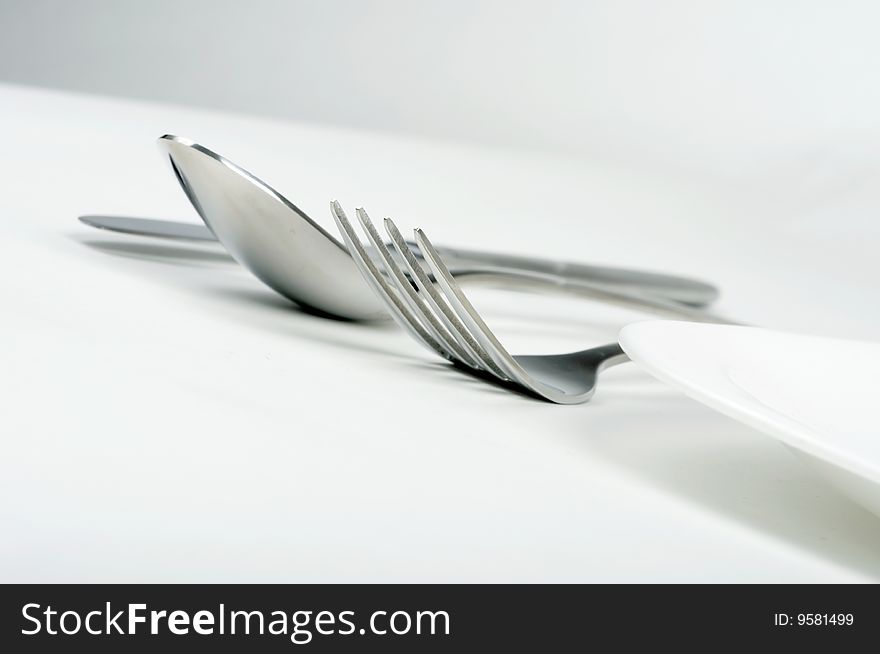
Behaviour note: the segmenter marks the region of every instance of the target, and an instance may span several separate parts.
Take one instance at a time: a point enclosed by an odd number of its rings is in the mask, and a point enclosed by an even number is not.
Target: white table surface
[[[679,395],[630,364],[606,372],[593,402],[572,408],[544,404],[462,377],[394,328],[332,322],[303,313],[262,286],[216,248],[100,233],[75,221],[83,213],[197,219],[153,144],[166,131],[195,138],[255,172],[329,227],[328,199],[395,217],[400,226],[421,226],[438,242],[685,273],[715,280],[725,290],[719,309],[744,321],[801,332],[880,339],[878,228],[880,156],[860,145],[815,142],[757,160],[753,168],[724,178],[540,153],[495,150],[12,86],[0,86],[2,255],[0,259],[0,581],[572,581],[875,581],[880,579],[880,521],[825,484],[775,441]],[[566,351],[613,340],[620,325],[642,316],[574,300],[482,290],[473,298],[512,351]]]

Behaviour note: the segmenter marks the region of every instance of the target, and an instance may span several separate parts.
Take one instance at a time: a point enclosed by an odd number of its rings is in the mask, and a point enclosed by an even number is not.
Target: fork
[[[332,201],[331,211],[347,247],[364,278],[386,305],[393,318],[420,343],[454,364],[483,378],[491,379],[507,387],[559,404],[576,404],[588,401],[594,394],[599,373],[609,367],[630,360],[619,345],[615,343],[566,354],[550,355],[511,355],[491,331],[465,295],[422,229],[414,229],[415,242],[435,279],[430,278],[392,220],[385,217],[384,226],[397,256],[393,255],[363,208],[356,209],[357,217],[369,242],[378,256],[371,257],[339,203]]]

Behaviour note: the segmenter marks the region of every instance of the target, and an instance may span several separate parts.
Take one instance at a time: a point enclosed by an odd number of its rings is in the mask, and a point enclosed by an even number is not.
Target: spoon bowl
[[[230,161],[191,140],[167,134],[159,139],[159,147],[168,158],[179,183],[199,215],[233,257],[270,288],[310,310],[354,320],[382,319],[388,316],[382,305],[368,290],[356,266],[344,246],[287,199],[259,179]]]

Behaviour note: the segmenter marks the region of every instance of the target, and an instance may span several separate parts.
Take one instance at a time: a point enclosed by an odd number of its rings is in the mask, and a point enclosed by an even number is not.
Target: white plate
[[[783,333],[758,328],[665,321],[647,321],[629,325],[620,332],[620,344],[633,361],[653,375],[712,408],[779,439],[818,468],[829,480],[870,510],[880,516],[880,344]]]

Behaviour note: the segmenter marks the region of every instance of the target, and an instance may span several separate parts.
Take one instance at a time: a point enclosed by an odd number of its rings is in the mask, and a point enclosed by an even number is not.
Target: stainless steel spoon
[[[159,147],[167,156],[182,188],[209,229],[236,260],[276,292],[308,308],[339,317],[358,320],[384,318],[388,315],[384,305],[370,292],[346,247],[286,198],[250,173],[201,145],[181,137],[167,135],[159,138]],[[721,321],[700,308],[717,298],[717,288],[702,282],[678,277],[629,270],[562,263],[531,258],[440,247],[439,250],[456,278],[518,288],[562,291],[659,313],[700,320]],[[196,226],[158,221],[89,216],[81,220],[94,226],[152,235],[205,240],[210,236]]]

